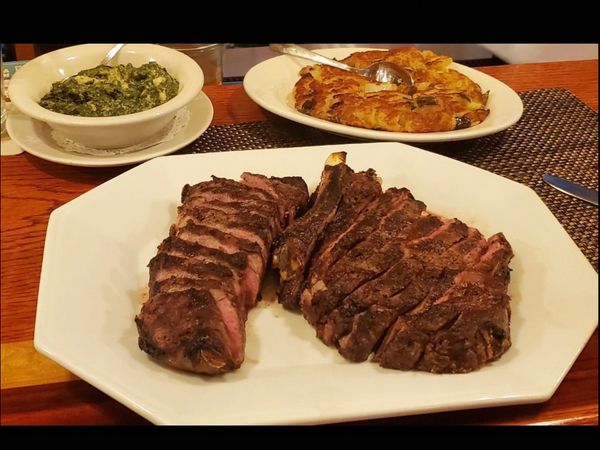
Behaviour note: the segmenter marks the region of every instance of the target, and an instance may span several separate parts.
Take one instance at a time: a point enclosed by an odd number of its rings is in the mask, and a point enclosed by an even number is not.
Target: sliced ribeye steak
[[[510,346],[510,299],[507,292],[510,277],[508,265],[513,255],[510,245],[501,232],[487,239],[477,230],[455,218],[444,218],[428,212],[424,203],[414,198],[407,188],[391,188],[380,194],[367,183],[352,183],[358,174],[367,174],[370,180],[378,179],[372,170],[355,174],[345,163],[338,166],[345,171],[335,179],[335,197],[326,197],[325,188],[331,185],[331,168],[326,167],[313,205],[294,225],[286,230],[276,251],[283,281],[280,301],[286,306],[298,304],[303,314],[323,342],[338,349],[339,353],[350,361],[366,361],[370,356],[383,367],[406,370],[421,370],[439,373],[469,372],[499,358]],[[344,203],[344,193],[352,192],[350,200]],[[288,289],[291,279],[294,283],[293,289]]]

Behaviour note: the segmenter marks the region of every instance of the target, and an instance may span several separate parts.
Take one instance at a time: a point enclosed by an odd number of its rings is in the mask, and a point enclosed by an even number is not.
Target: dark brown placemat
[[[598,267],[598,208],[556,191],[542,181],[542,174],[548,173],[566,178],[591,188],[598,189],[598,114],[565,89],[544,89],[519,93],[525,106],[521,121],[505,131],[489,136],[467,141],[437,144],[411,144],[468,163],[524,184],[534,189],[561,223],[597,271]],[[198,139],[177,153],[204,153],[208,152],[337,144],[364,142],[327,133],[274,116],[270,121],[255,122],[211,127]]]

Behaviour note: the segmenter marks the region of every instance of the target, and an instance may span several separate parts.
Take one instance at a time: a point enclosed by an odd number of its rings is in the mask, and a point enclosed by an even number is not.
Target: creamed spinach
[[[72,77],[62,81],[54,83],[50,92],[43,97],[40,102],[41,106],[52,111],[69,115],[95,117],[118,116],[143,111],[160,105],[177,95],[179,88],[179,82],[168,73],[166,69],[155,62],[151,62],[135,68],[132,64],[120,65],[114,67],[102,66],[84,70]]]

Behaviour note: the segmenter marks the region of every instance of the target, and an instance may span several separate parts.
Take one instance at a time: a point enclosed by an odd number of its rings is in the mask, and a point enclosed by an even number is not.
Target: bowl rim
[[[144,122],[162,117],[175,112],[191,102],[202,90],[204,82],[204,75],[202,69],[193,59],[181,52],[164,46],[153,44],[129,44],[129,51],[133,49],[139,53],[144,53],[144,51],[165,53],[175,59],[179,59],[183,65],[185,72],[189,74],[189,78],[175,97],[160,105],[140,112],[116,116],[96,117],[77,116],[59,113],[44,108],[25,91],[26,78],[29,72],[33,70],[44,60],[83,50],[93,47],[109,47],[114,44],[80,44],[59,49],[39,56],[29,61],[15,73],[8,86],[9,96],[13,104],[24,113],[35,119],[58,125],[73,126],[108,126],[132,124]]]

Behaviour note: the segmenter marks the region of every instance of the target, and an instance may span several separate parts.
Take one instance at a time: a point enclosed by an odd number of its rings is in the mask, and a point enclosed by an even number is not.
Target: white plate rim
[[[107,156],[98,156],[74,153],[62,150],[58,144],[53,141],[49,143],[50,137],[40,136],[36,133],[36,128],[40,126],[50,128],[47,124],[27,116],[14,107],[9,110],[7,121],[7,131],[11,139],[26,152],[45,160],[66,165],[82,167],[110,167],[130,165],[146,161],[153,158],[170,154],[184,147],[194,141],[206,131],[211,124],[214,114],[214,108],[208,96],[202,90],[187,107],[190,112],[190,118],[188,124],[169,141],[160,143],[134,152]],[[37,149],[34,144],[27,140],[32,138],[28,133],[33,133],[42,144]]]
[[[301,124],[344,136],[377,141],[390,141],[411,143],[448,142],[472,139],[497,133],[506,129],[515,124],[521,117],[523,113],[523,104],[519,95],[507,85],[499,80],[478,70],[453,62],[450,67],[464,74],[480,85],[492,86],[493,90],[488,101],[490,108],[490,116],[480,124],[466,129],[442,132],[416,133],[395,132],[366,129],[335,123],[303,114],[293,108],[286,99],[278,98],[274,101],[261,93],[261,89],[266,86],[279,86],[285,83],[289,84],[288,89],[290,93],[296,80],[281,79],[279,70],[272,70],[278,66],[290,64],[290,60],[298,62],[303,65],[310,65],[309,61],[303,60],[287,55],[281,55],[264,61],[252,67],[244,77],[243,86],[248,96],[258,105],[272,113]],[[318,49],[313,51],[329,57],[342,58],[354,52],[374,50],[383,50],[374,48],[356,48],[336,48]],[[489,120],[492,115],[492,107],[497,109],[499,105],[504,113],[509,115],[496,124],[491,125]],[[496,96],[503,99],[499,104],[494,100]]]

